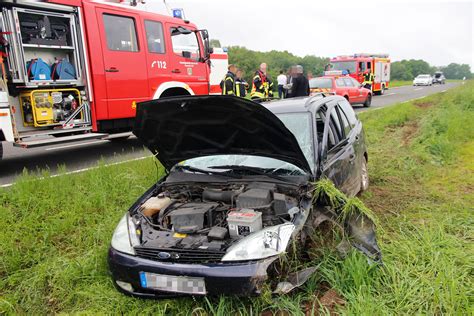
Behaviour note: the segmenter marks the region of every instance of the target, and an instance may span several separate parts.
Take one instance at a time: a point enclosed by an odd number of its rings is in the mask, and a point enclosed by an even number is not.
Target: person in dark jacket
[[[249,85],[245,80],[243,77],[243,73],[242,70],[238,69],[236,73],[235,86],[236,96],[245,98],[244,97],[246,96],[246,92],[249,87]]]
[[[297,65],[294,69],[294,73],[292,75],[292,79],[291,84],[292,82],[291,90],[287,98],[305,96],[309,96],[310,92],[309,83],[308,79],[304,76],[303,72],[303,68],[301,65]]]
[[[235,75],[237,68],[234,64],[230,64],[229,66],[228,64],[228,71],[225,77],[221,83],[222,95],[236,95],[236,87],[235,83],[236,75]]]

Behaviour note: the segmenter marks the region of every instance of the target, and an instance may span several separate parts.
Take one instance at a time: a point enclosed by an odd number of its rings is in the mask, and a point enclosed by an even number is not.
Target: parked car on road
[[[328,210],[314,203],[312,194],[313,182],[324,177],[331,179],[339,189],[351,196],[368,188],[367,151],[362,124],[345,98],[320,94],[312,97],[288,99],[258,104],[246,99],[229,96],[188,96],[159,99],[138,104],[134,133],[156,156],[167,171],[165,176],[144,193],[121,219],[113,235],[108,260],[115,286],[123,293],[141,297],[164,297],[177,294],[206,295],[234,294],[239,295],[258,294],[270,270],[292,241],[300,243],[322,221],[332,216]],[[356,217],[344,223],[352,244],[367,254],[379,255],[373,226],[361,228],[371,222],[368,218]]]
[[[435,84],[445,84],[445,81],[446,79],[443,73],[439,71],[437,72],[435,72],[434,76],[432,78],[432,83]]]
[[[352,104],[362,104],[366,107],[370,107],[372,98],[372,94],[371,90],[365,88],[356,80],[351,77],[347,76],[324,76],[320,77],[314,78],[309,81],[310,87],[310,93],[315,94],[321,92],[332,92],[345,98]]]
[[[427,74],[419,74],[413,81],[413,86],[421,86],[419,85],[427,86],[431,86],[432,84],[432,79],[431,75]]]

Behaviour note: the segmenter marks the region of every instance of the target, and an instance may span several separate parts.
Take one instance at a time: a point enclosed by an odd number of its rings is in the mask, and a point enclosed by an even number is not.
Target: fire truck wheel
[[[364,103],[363,102],[364,107],[370,107],[371,105],[371,101],[372,97],[371,94],[368,94],[366,99]]]

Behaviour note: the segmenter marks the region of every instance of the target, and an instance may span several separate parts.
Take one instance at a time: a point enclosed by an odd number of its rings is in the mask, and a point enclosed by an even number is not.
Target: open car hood
[[[157,157],[168,170],[176,164],[187,159],[198,157],[225,154],[233,154],[263,156],[278,159],[293,164],[311,175],[311,169],[294,136],[276,116],[262,105],[245,99],[231,96],[182,96],[155,100],[138,103],[135,124],[133,132]]]

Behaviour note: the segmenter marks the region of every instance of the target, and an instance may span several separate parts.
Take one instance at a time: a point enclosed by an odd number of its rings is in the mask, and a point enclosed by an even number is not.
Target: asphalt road
[[[4,152],[4,157],[0,164],[0,187],[10,186],[25,169],[32,173],[42,169],[49,169],[51,174],[55,174],[59,166],[65,165],[68,171],[72,172],[76,172],[97,166],[99,160],[103,159],[106,164],[111,164],[123,161],[134,160],[151,155],[143,147],[136,138],[132,137],[124,141],[115,141],[97,140],[28,149],[17,148],[8,143],[3,142]],[[397,103],[424,97],[431,94],[439,92],[443,92],[458,85],[460,83],[447,83],[444,85],[436,85],[428,87],[421,87],[405,86],[389,89],[381,96],[375,96],[372,101],[372,105],[369,110],[377,109]],[[356,111],[364,111],[368,109],[356,106]]]
[[[371,108],[365,108],[361,106],[356,105],[354,107],[357,112],[364,111],[370,109],[375,109],[382,108],[386,106],[415,99],[424,97],[434,93],[443,92],[460,84],[461,83],[455,82],[449,82],[443,85],[421,86],[405,86],[397,87],[386,90],[384,95],[374,96],[372,100]]]

